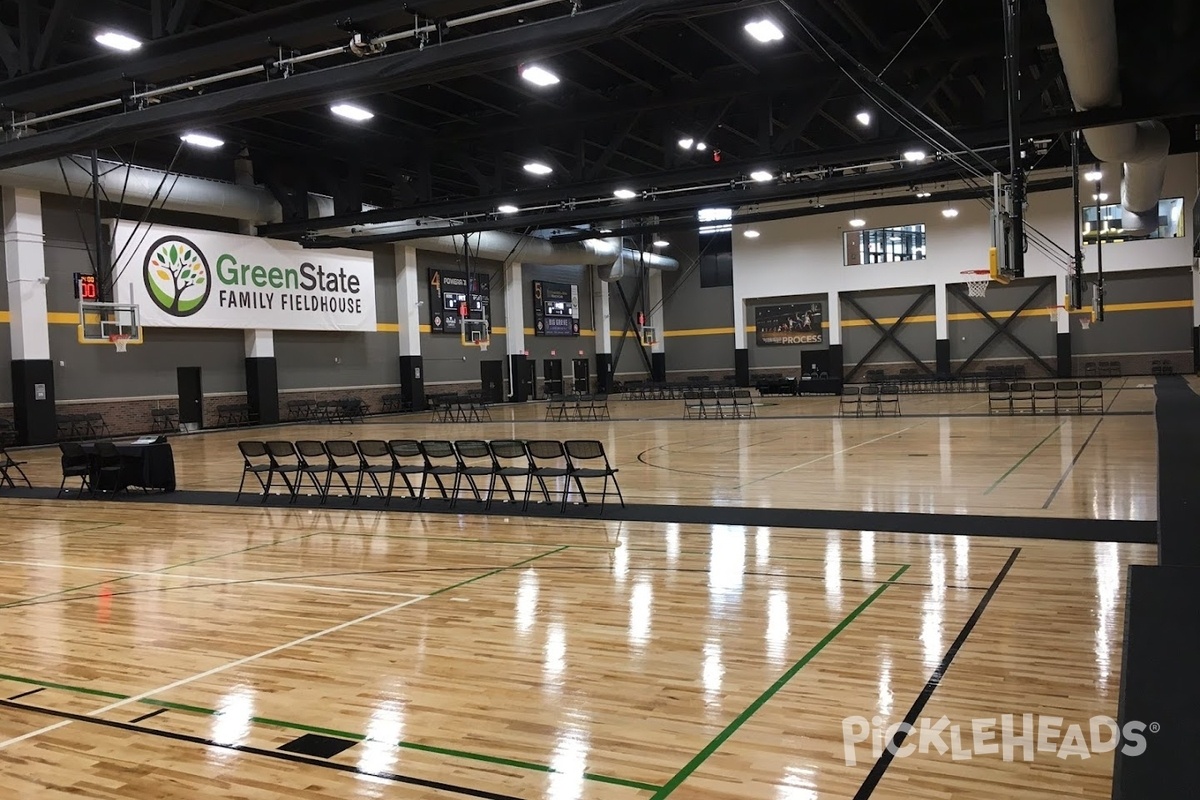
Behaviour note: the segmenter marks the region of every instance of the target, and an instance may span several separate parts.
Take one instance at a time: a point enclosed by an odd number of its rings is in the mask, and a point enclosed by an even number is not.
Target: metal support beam
[[[1008,270],[1016,277],[1024,277],[1025,227],[1024,223],[1025,185],[1025,173],[1021,157],[1021,80],[1019,38],[1020,34],[1020,0],[1001,0],[1003,5],[1006,58],[1006,93],[1008,120],[1010,171],[1009,182],[1009,219],[1010,241]]]
[[[627,333],[632,329],[635,335],[637,349],[649,374],[653,374],[653,365],[642,344],[635,322],[634,309],[640,300],[645,283],[640,276],[632,302],[630,302],[619,280],[615,283],[625,314],[625,319],[622,325],[622,330],[613,359],[614,369],[619,362],[627,338]]]
[[[956,284],[947,284],[947,290],[952,292],[968,306],[978,313],[996,329],[960,366],[956,372],[957,376],[965,374],[969,365],[976,359],[1000,336],[1004,335],[1051,376],[1057,375],[1057,371],[1012,333],[1008,329],[1022,312],[1032,304],[1046,287],[1054,287],[1054,278],[1047,281],[1040,281],[1033,291],[1003,323],[999,322],[977,303]]]
[[[204,0],[175,0],[167,19],[166,30],[169,35],[181,32],[191,25]]]
[[[18,23],[17,37],[18,53],[18,67],[21,72],[27,74],[33,71],[33,62],[38,41],[40,37],[40,16],[37,0],[19,0],[17,17]]]
[[[56,52],[73,14],[74,8],[77,4],[77,0],[56,0],[47,23],[41,34],[35,53],[31,67],[31,71],[37,71],[43,69]]]
[[[851,383],[859,370],[867,364],[872,356],[889,341],[891,342],[928,375],[934,375],[935,371],[929,367],[905,345],[899,340],[895,333],[916,310],[934,294],[935,287],[929,286],[892,325],[886,328],[848,293],[844,293],[839,296],[871,323],[881,336],[845,377],[845,383]]]
[[[0,23],[0,61],[4,66],[7,74],[10,78],[18,72],[19,56],[18,49],[7,27]]]

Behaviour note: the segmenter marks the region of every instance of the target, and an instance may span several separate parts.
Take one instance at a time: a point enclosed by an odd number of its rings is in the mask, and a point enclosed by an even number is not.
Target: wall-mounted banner
[[[772,306],[756,306],[755,311],[756,343],[760,346],[791,345],[811,345],[823,343],[823,304],[818,302]]]
[[[579,310],[579,294],[577,285],[556,283],[541,281],[532,281],[534,321],[534,333],[538,336],[576,336],[580,335]]]
[[[376,311],[373,257],[349,250],[306,250],[296,244],[257,237],[155,225],[136,228],[132,222],[117,221],[114,233],[114,294],[119,302],[139,304],[141,325],[155,327],[361,331],[376,331]]]
[[[432,333],[460,334],[462,313],[465,305],[468,319],[479,319],[491,322],[490,303],[490,274],[472,273],[469,282],[467,273],[435,269],[428,269],[428,278],[430,313],[430,325]]]

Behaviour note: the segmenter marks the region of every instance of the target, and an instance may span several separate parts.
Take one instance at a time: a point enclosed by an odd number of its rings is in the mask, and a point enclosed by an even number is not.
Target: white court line
[[[904,433],[926,423],[922,422],[891,433],[868,440],[818,457],[773,474],[746,482],[734,488],[740,489],[752,484],[777,477],[818,462],[863,446]]]
[[[43,567],[117,574],[131,576],[140,576],[161,577],[182,580],[204,581],[228,585],[248,585],[252,583],[256,585],[342,593],[353,593],[380,596],[411,597],[424,597],[416,593],[383,591],[274,581],[268,578],[243,580],[233,580],[221,578],[175,574],[156,571],[119,570],[115,569],[79,566],[41,562],[16,561],[0,560],[0,565],[9,565]]]
[[[206,671],[110,704],[87,713],[86,717],[96,717],[114,710],[175,689],[185,685],[243,665],[342,630],[349,627],[409,606],[428,598],[428,595],[416,597],[326,629],[225,664]],[[0,750],[21,742],[70,725],[74,720],[67,719],[1,742]]]

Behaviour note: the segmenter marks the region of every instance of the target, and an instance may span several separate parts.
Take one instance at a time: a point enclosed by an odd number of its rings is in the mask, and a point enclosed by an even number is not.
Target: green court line
[[[0,673],[0,680],[4,680],[29,685],[66,691],[117,700],[127,699],[128,695],[124,695],[106,691],[52,682]]]
[[[165,572],[172,569],[183,567],[268,547],[276,546],[327,533],[323,531],[309,533],[275,542],[266,543],[252,546],[238,550],[202,558],[149,571],[150,574]],[[0,609],[16,606],[38,600],[98,586],[116,583],[139,577],[146,577],[142,575],[128,575],[68,588],[40,595],[0,604]]]
[[[992,484],[984,493],[985,495],[989,494],[995,489],[1011,474],[1017,469],[1043,445],[1059,431],[1064,423],[1060,423],[1054,430],[1024,455],[1011,467]]]
[[[814,658],[886,590],[906,572],[910,565],[904,565],[881,585],[740,714],[702,750],[653,795],[652,800],[662,800],[671,794],[706,761],[709,757],[793,678],[805,666]]]

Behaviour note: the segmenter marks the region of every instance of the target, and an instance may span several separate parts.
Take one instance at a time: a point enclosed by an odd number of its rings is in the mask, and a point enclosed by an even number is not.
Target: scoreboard
[[[74,273],[74,297],[79,300],[95,302],[99,300],[99,289],[95,275],[80,273]]]
[[[571,337],[580,335],[579,310],[579,294],[577,285],[555,283],[543,281],[532,281],[534,320],[534,331],[536,336],[552,336]]]

